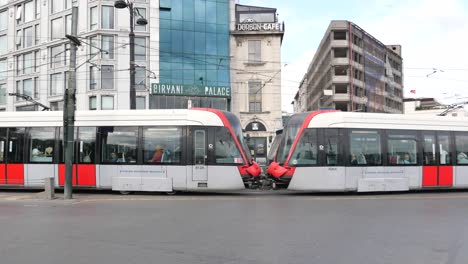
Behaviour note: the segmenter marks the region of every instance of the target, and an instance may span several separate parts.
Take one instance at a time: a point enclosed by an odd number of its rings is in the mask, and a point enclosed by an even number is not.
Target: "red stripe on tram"
[[[452,186],[453,184],[453,166],[439,166],[439,186]]]
[[[7,164],[7,184],[14,185],[24,185],[24,165],[22,164]]]

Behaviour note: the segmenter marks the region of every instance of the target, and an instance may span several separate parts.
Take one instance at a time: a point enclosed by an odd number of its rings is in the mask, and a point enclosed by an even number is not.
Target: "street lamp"
[[[134,8],[133,1],[125,0],[116,0],[114,3],[114,7],[120,9],[128,8],[130,15],[130,31],[129,35],[130,57],[130,109],[136,109],[136,102],[135,79],[135,44],[134,23],[134,16],[135,12],[139,17],[136,21],[137,24],[143,26],[148,24],[147,20],[139,13],[138,9]]]

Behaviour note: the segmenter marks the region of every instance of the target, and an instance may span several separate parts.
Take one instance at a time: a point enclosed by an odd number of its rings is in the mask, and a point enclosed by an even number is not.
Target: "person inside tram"
[[[405,153],[403,158],[402,160],[402,164],[414,164],[414,163],[411,159],[411,157],[409,153]]]
[[[41,156],[43,153],[40,149],[42,148],[40,147],[42,146],[38,145],[32,150],[32,156],[35,157]]]
[[[351,155],[351,159],[350,161],[351,165],[358,165],[358,161],[356,156],[353,152]]]
[[[467,154],[463,152],[459,152],[457,155],[457,163],[460,164],[468,164],[468,156]]]
[[[119,158],[116,152],[111,152],[110,157],[111,157],[110,161],[115,163],[118,162]]]
[[[53,155],[53,147],[50,146],[46,148],[44,152],[45,156],[50,157]]]
[[[160,163],[168,160],[165,159],[167,158],[166,155],[166,154],[162,145],[157,145],[155,148],[155,152],[152,157],[151,162],[158,163]]]

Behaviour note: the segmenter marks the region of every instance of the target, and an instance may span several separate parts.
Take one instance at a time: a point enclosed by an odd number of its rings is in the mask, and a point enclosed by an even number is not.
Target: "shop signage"
[[[213,86],[202,86],[190,85],[168,84],[160,84],[153,83],[151,86],[151,94],[156,95],[166,95],[189,96],[196,96],[217,97],[231,97],[231,87]]]
[[[240,24],[237,24],[237,30],[240,31],[280,31],[281,29],[281,24],[279,23],[244,23]]]

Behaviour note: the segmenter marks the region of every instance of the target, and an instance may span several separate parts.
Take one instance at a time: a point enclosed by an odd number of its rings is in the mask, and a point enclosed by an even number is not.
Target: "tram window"
[[[457,164],[461,165],[468,164],[468,133],[464,132],[457,132],[455,136],[455,142],[457,158]]]
[[[439,142],[438,148],[440,160],[440,165],[448,165],[452,163],[450,145],[450,138],[448,132],[438,132],[438,144]]]
[[[64,132],[62,127],[60,127],[59,130],[59,143],[60,141],[59,150],[59,159],[60,163],[64,163],[65,162],[64,157],[64,147],[63,134]],[[74,132],[74,139],[77,139],[77,127],[75,127]],[[76,161],[76,155],[73,155],[73,156]],[[72,162],[75,163],[75,161]]]
[[[417,164],[417,139],[415,133],[398,131],[389,131],[388,134],[387,144],[388,146],[388,151],[387,156],[389,165],[412,165]]]
[[[351,165],[381,165],[382,161],[381,156],[382,156],[380,138],[379,132],[374,130],[353,130],[350,134],[350,157]]]
[[[78,138],[79,146],[78,144],[79,152],[79,162],[82,163],[91,163],[95,162],[95,154],[96,132],[96,128],[94,127],[80,127],[78,133]]]
[[[101,151],[101,160],[105,163],[136,163],[137,151],[138,127],[100,127],[101,138],[101,142],[102,146]]]
[[[225,127],[216,128],[216,133],[215,140],[216,138],[215,150],[216,164],[242,164],[243,162],[241,154],[229,130]]]
[[[435,144],[436,146],[435,140],[435,136],[432,134],[423,134],[423,165],[435,165],[436,163],[436,153]]]
[[[4,154],[6,143],[6,128],[0,128],[0,162],[4,162]]]
[[[145,163],[180,163],[182,155],[182,149],[181,145],[182,137],[182,129],[177,127],[145,127],[143,130],[143,157]]]
[[[300,139],[291,157],[291,161],[293,165],[317,165],[317,129],[306,129]]]
[[[339,165],[341,162],[341,157],[339,149],[339,130],[337,129],[326,129],[325,131],[324,129],[325,135],[324,134],[325,140],[324,142],[325,144],[326,165]]]
[[[55,127],[34,127],[29,130],[29,157],[30,162],[51,163],[53,162],[53,156],[55,144]]]
[[[8,162],[11,163],[23,163],[24,144],[25,128],[9,128],[8,139],[7,150]]]

